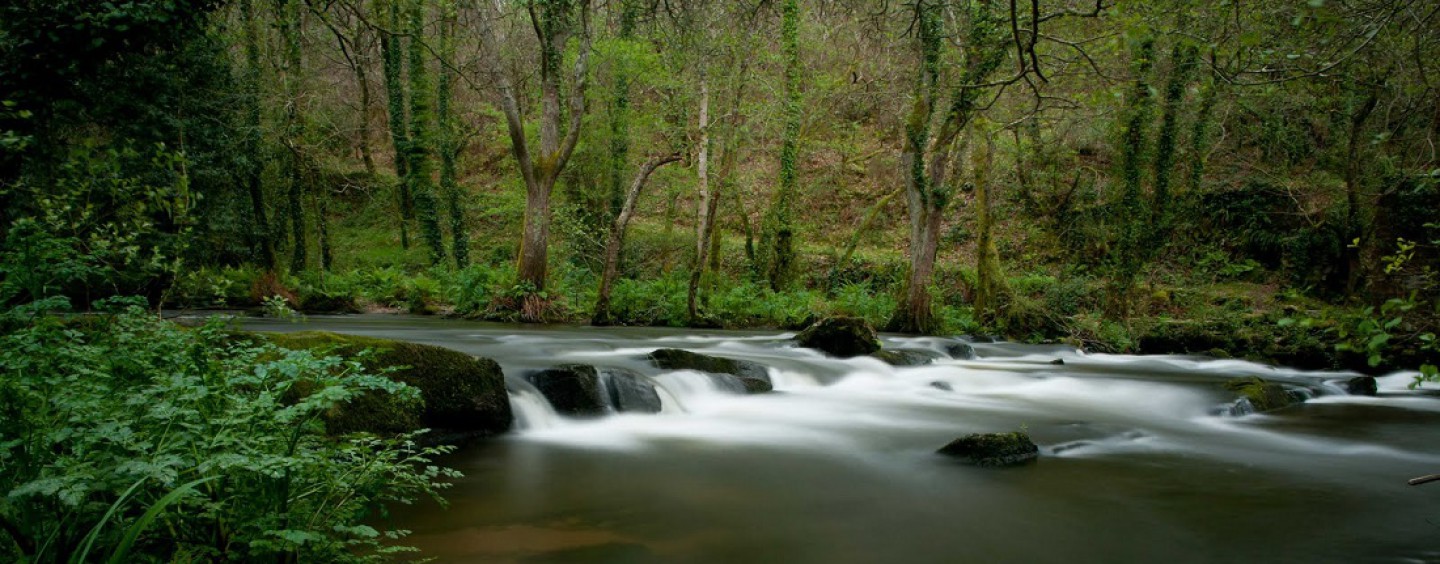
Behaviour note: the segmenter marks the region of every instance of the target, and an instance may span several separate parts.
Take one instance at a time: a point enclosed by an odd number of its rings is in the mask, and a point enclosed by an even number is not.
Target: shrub
[[[82,561],[109,553],[111,561],[373,561],[402,549],[391,545],[403,532],[381,531],[363,524],[390,504],[435,496],[453,471],[430,465],[430,460],[449,448],[419,448],[410,435],[326,437],[321,414],[368,391],[414,396],[414,390],[363,370],[359,363],[234,339],[219,321],[190,331],[158,320],[136,308],[115,316],[62,319],[7,313],[12,330],[0,336],[0,458],[1,560]],[[295,387],[304,385],[310,393],[298,398]]]

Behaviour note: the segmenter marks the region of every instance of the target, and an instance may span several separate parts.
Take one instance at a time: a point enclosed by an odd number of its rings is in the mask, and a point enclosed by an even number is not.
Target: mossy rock
[[[800,346],[819,350],[836,357],[846,358],[871,354],[882,349],[874,329],[865,320],[855,317],[830,317],[815,323],[797,335],[796,340]]]
[[[871,356],[893,366],[902,367],[918,366],[928,364],[934,360],[931,356],[919,351],[899,349],[887,349],[874,352]]]
[[[679,349],[657,349],[645,357],[656,367],[668,370],[692,370],[709,374],[729,376],[737,379],[744,392],[752,394],[768,392],[774,389],[767,370],[763,365],[754,362],[710,356]]]
[[[1231,391],[1239,393],[1241,397],[1249,403],[1254,412],[1266,412],[1284,408],[1303,402],[1303,398],[1289,392],[1280,385],[1255,377],[1246,379],[1234,380],[1225,383],[1225,388]]]
[[[402,401],[388,394],[378,393],[367,394],[336,409],[326,417],[328,429],[337,434],[358,431],[393,433],[428,428],[438,433],[471,436],[493,435],[510,430],[513,418],[502,370],[493,360],[476,357],[441,347],[392,340],[315,331],[263,334],[270,343],[292,350],[309,350],[357,360],[371,372],[394,368],[386,377],[419,389],[422,402],[418,405]],[[356,356],[368,349],[372,354]]]
[[[937,453],[954,458],[964,463],[984,467],[1014,466],[1028,463],[1038,459],[1039,449],[1026,433],[1020,432],[996,433],[972,434],[955,439],[937,451]]]

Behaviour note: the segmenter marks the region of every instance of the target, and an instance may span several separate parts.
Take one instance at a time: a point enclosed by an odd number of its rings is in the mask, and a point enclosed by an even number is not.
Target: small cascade
[[[524,431],[548,429],[560,426],[565,420],[558,415],[546,400],[538,391],[527,389],[511,390],[509,396],[511,405],[515,418],[514,428],[518,431]]]
[[[1222,408],[1222,415],[1232,417],[1241,417],[1254,414],[1256,411],[1253,405],[1248,398],[1241,397],[1229,406]]]
[[[681,413],[692,411],[694,404],[719,395],[737,393],[732,387],[722,387],[723,380],[719,380],[711,375],[695,371],[681,370],[665,373],[652,378],[662,402],[662,413]],[[738,393],[744,393],[741,386]]]

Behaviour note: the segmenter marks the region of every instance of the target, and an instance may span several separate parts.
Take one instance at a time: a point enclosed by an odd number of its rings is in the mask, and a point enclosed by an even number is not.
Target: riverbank
[[[1149,287],[1128,323],[1107,319],[1100,311],[1104,288],[1094,280],[1035,274],[1011,277],[1012,303],[998,318],[982,324],[965,304],[964,288],[937,291],[938,334],[1000,335],[1021,343],[1064,343],[1095,352],[1154,354],[1202,354],[1222,358],[1240,358],[1310,369],[1346,369],[1375,374],[1437,363],[1434,345],[1421,340],[1425,327],[1435,324],[1421,309],[1391,328],[1359,335],[1357,329],[1367,322],[1363,308],[1334,306],[1270,284],[1233,281],[1201,285]],[[253,269],[203,269],[181,276],[165,298],[173,306],[239,308],[256,315],[359,313],[407,313],[500,322],[517,321],[513,308],[505,307],[514,296],[507,284],[514,277],[507,267],[473,266],[462,270],[432,269],[413,273],[393,267],[335,273],[311,272],[298,277],[263,274]],[[717,283],[709,289],[704,315],[693,324],[687,313],[684,280],[673,276],[648,281],[620,280],[610,307],[617,325],[799,330],[820,318],[837,315],[856,316],[882,328],[896,307],[892,288],[857,281],[830,289],[801,289],[779,293],[751,283]],[[552,291],[549,323],[588,324],[595,282],[584,270],[562,268]],[[1380,333],[1386,334],[1380,352],[1366,347]],[[1398,316],[1399,312],[1378,320],[1379,327]]]

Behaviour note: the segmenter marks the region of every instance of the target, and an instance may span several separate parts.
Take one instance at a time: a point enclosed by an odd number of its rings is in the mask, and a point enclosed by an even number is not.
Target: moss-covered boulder
[[[457,351],[429,345],[316,331],[263,334],[266,340],[280,347],[296,350],[308,350],[357,360],[371,372],[394,369],[387,377],[419,389],[421,402],[403,402],[391,395],[380,393],[366,394],[334,410],[325,417],[331,433],[362,431],[381,433],[406,432],[428,427],[438,433],[468,436],[483,436],[501,433],[510,429],[513,417],[501,367],[492,360],[474,357]],[[371,354],[361,355],[367,349]]]
[[[1252,377],[1245,379],[1233,380],[1225,383],[1225,388],[1239,394],[1244,403],[1248,403],[1249,410],[1257,413],[1271,411],[1284,408],[1302,402],[1304,398],[1286,391],[1281,385],[1267,381],[1257,377]]]
[[[599,373],[595,367],[581,364],[566,364],[527,374],[525,378],[538,389],[558,414],[573,416],[593,416],[600,415],[607,411],[607,402],[602,393]]]
[[[655,386],[645,376],[629,370],[617,368],[606,368],[601,370],[602,383],[608,396],[609,404],[615,411],[633,413],[659,413],[663,406]]]
[[[723,388],[725,383],[737,380],[745,393],[762,393],[771,391],[773,386],[766,368],[762,365],[754,362],[710,356],[679,349],[657,349],[645,357],[656,367],[668,370],[689,370],[730,377],[719,380]]]
[[[971,434],[955,439],[937,451],[939,454],[954,458],[964,463],[984,467],[996,467],[1020,465],[1034,461],[1038,458],[1039,448],[1024,432],[1003,433]]]
[[[836,357],[846,358],[871,354],[882,349],[874,329],[865,320],[855,317],[831,317],[819,321],[797,335],[796,340],[800,346],[819,350]]]
[[[923,352],[911,350],[899,349],[884,349],[869,355],[893,366],[901,367],[918,366],[931,363],[934,359],[929,355]]]

